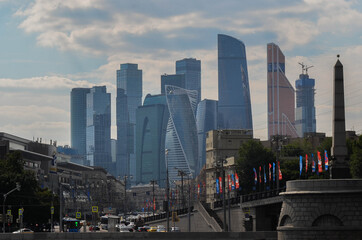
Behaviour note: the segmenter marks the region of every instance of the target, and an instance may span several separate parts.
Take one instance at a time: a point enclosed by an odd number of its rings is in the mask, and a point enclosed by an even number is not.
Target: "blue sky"
[[[42,0],[36,1],[0,0],[0,130],[29,139],[41,137],[47,141],[56,140],[61,144],[70,144],[70,90],[75,87],[90,87],[94,85],[106,85],[112,96],[112,137],[116,138],[115,125],[115,99],[116,71],[121,63],[131,62],[139,64],[139,68],[143,70],[143,95],[150,93],[155,94],[160,92],[160,75],[166,73],[171,74],[175,72],[175,61],[187,57],[192,57],[202,60],[202,98],[217,99],[217,34],[221,33],[230,35],[243,41],[246,46],[255,138],[267,139],[266,92],[266,44],[272,42],[277,43],[286,56],[286,74],[293,86],[301,70],[298,61],[315,66],[309,70],[310,76],[316,79],[316,93],[317,131],[331,134],[332,111],[332,88],[333,68],[337,54],[341,54],[341,60],[345,67],[345,80],[347,129],[354,129],[357,133],[362,134],[362,84],[360,80],[362,73],[362,6],[359,1],[335,0],[274,1],[270,0],[251,1],[229,0],[224,1],[208,0],[179,1],[165,0],[116,0],[112,1],[100,0]]]

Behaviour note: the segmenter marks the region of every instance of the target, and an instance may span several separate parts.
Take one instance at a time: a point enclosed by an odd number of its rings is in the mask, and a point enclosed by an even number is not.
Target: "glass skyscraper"
[[[180,60],[176,61],[176,74],[184,74],[185,76],[185,85],[183,88],[190,90],[196,90],[198,94],[197,101],[198,102],[200,102],[201,98],[201,61],[194,58],[187,58]]]
[[[173,74],[169,75],[167,74],[163,74],[165,75],[161,75],[161,94],[165,94],[165,86],[168,85],[176,86],[181,88],[185,88],[185,75],[183,74]]]
[[[182,178],[177,174],[178,170],[182,170],[188,174],[192,174],[194,178],[198,167],[198,143],[196,123],[194,112],[197,106],[197,91],[193,90],[188,90],[174,86],[166,86],[166,96],[167,104],[170,116],[168,122],[166,136],[165,148],[169,150],[165,160],[169,170],[169,180],[179,180]]]
[[[148,94],[144,101],[144,105],[139,107],[137,110],[136,115],[137,120],[136,125],[136,167],[137,175],[136,183],[148,184],[152,180],[156,180],[160,186],[165,186],[166,173],[165,156],[165,140],[167,124],[169,119],[169,114],[166,101],[166,98],[164,94],[158,95],[152,95]]]
[[[303,137],[305,133],[316,132],[316,127],[315,106],[314,102],[315,98],[315,79],[309,78],[309,75],[303,73],[299,75],[299,79],[295,81],[296,91],[296,99],[295,122],[295,127],[299,136],[299,137]]]
[[[218,36],[218,93],[219,97],[218,106],[218,129],[253,129],[252,118],[250,94],[245,46],[242,41],[226,35],[220,34]]]
[[[87,104],[86,103],[87,95],[90,91],[90,88],[73,88],[71,92],[71,104],[70,109],[71,107],[71,144],[72,148],[77,150],[78,154],[84,156],[85,160],[86,152],[86,129],[87,125],[86,108]]]
[[[87,95],[87,106],[86,110],[87,118],[86,140],[87,154],[87,160],[91,166],[99,166],[105,168],[109,173],[114,173],[113,168],[111,157],[111,135],[110,131],[111,127],[111,94],[106,92],[106,86],[96,86],[91,88],[89,93]]]
[[[268,103],[268,139],[275,135],[282,135],[284,136],[299,137],[294,126],[295,112],[295,92],[293,87],[288,80],[285,74],[285,56],[277,45],[273,43],[269,43],[267,46],[267,71]]]
[[[218,101],[214,100],[205,99],[198,103],[196,118],[197,125],[198,143],[198,162],[199,160],[198,173],[202,168],[204,164],[205,166],[206,160],[206,133],[211,130],[216,130],[217,128],[217,115]]]
[[[129,161],[129,171],[126,175],[132,175],[135,179],[136,171],[135,141],[136,110],[142,103],[142,70],[138,69],[138,64],[125,63],[127,64],[121,64],[120,69],[121,70],[117,70],[117,94],[119,93],[118,89],[123,89],[127,102],[128,119],[127,136],[127,153],[122,152],[117,154],[117,156],[124,156],[128,155],[130,159],[117,159],[117,164]],[[117,123],[117,133],[125,130],[121,130],[125,125],[126,117],[122,115],[122,111],[117,111],[117,117],[116,115]],[[117,150],[122,151],[122,148],[118,148]],[[124,137],[121,133],[119,137]],[[120,167],[128,167],[123,165]],[[117,102],[117,105],[122,103]],[[122,139],[119,144],[122,144]],[[117,137],[118,141],[119,139],[118,135]],[[123,170],[122,173],[123,176]]]

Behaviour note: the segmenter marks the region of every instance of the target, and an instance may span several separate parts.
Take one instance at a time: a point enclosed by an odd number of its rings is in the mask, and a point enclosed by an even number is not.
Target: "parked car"
[[[147,231],[150,232],[157,232],[157,227],[154,226],[150,227],[151,228]]]
[[[15,233],[33,233],[35,232],[30,229],[26,228],[21,228],[23,229],[20,229],[16,231],[12,232]]]
[[[180,232],[180,228],[176,226],[171,228],[171,232]]]
[[[161,225],[158,225],[157,228],[157,232],[166,232],[166,230],[165,226]]]

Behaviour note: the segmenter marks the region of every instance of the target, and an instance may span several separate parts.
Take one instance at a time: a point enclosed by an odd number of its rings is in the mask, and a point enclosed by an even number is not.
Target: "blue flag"
[[[273,161],[273,182],[275,182],[275,164]]]
[[[216,182],[216,191],[218,195],[220,191],[219,190],[219,180],[217,177]]]
[[[264,170],[263,168],[264,172],[264,183],[268,182],[267,181],[265,169],[265,164],[264,166]]]
[[[300,164],[299,162],[300,168],[300,175],[301,177],[303,166],[303,158],[300,154]]]

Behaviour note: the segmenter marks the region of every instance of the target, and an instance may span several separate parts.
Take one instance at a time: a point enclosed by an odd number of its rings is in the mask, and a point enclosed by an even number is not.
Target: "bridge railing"
[[[286,188],[284,186],[283,188],[270,190],[268,191],[260,192],[244,195],[242,195],[242,202],[247,202],[262,199],[273,197],[275,197],[279,195],[279,193],[284,192],[285,192]]]

